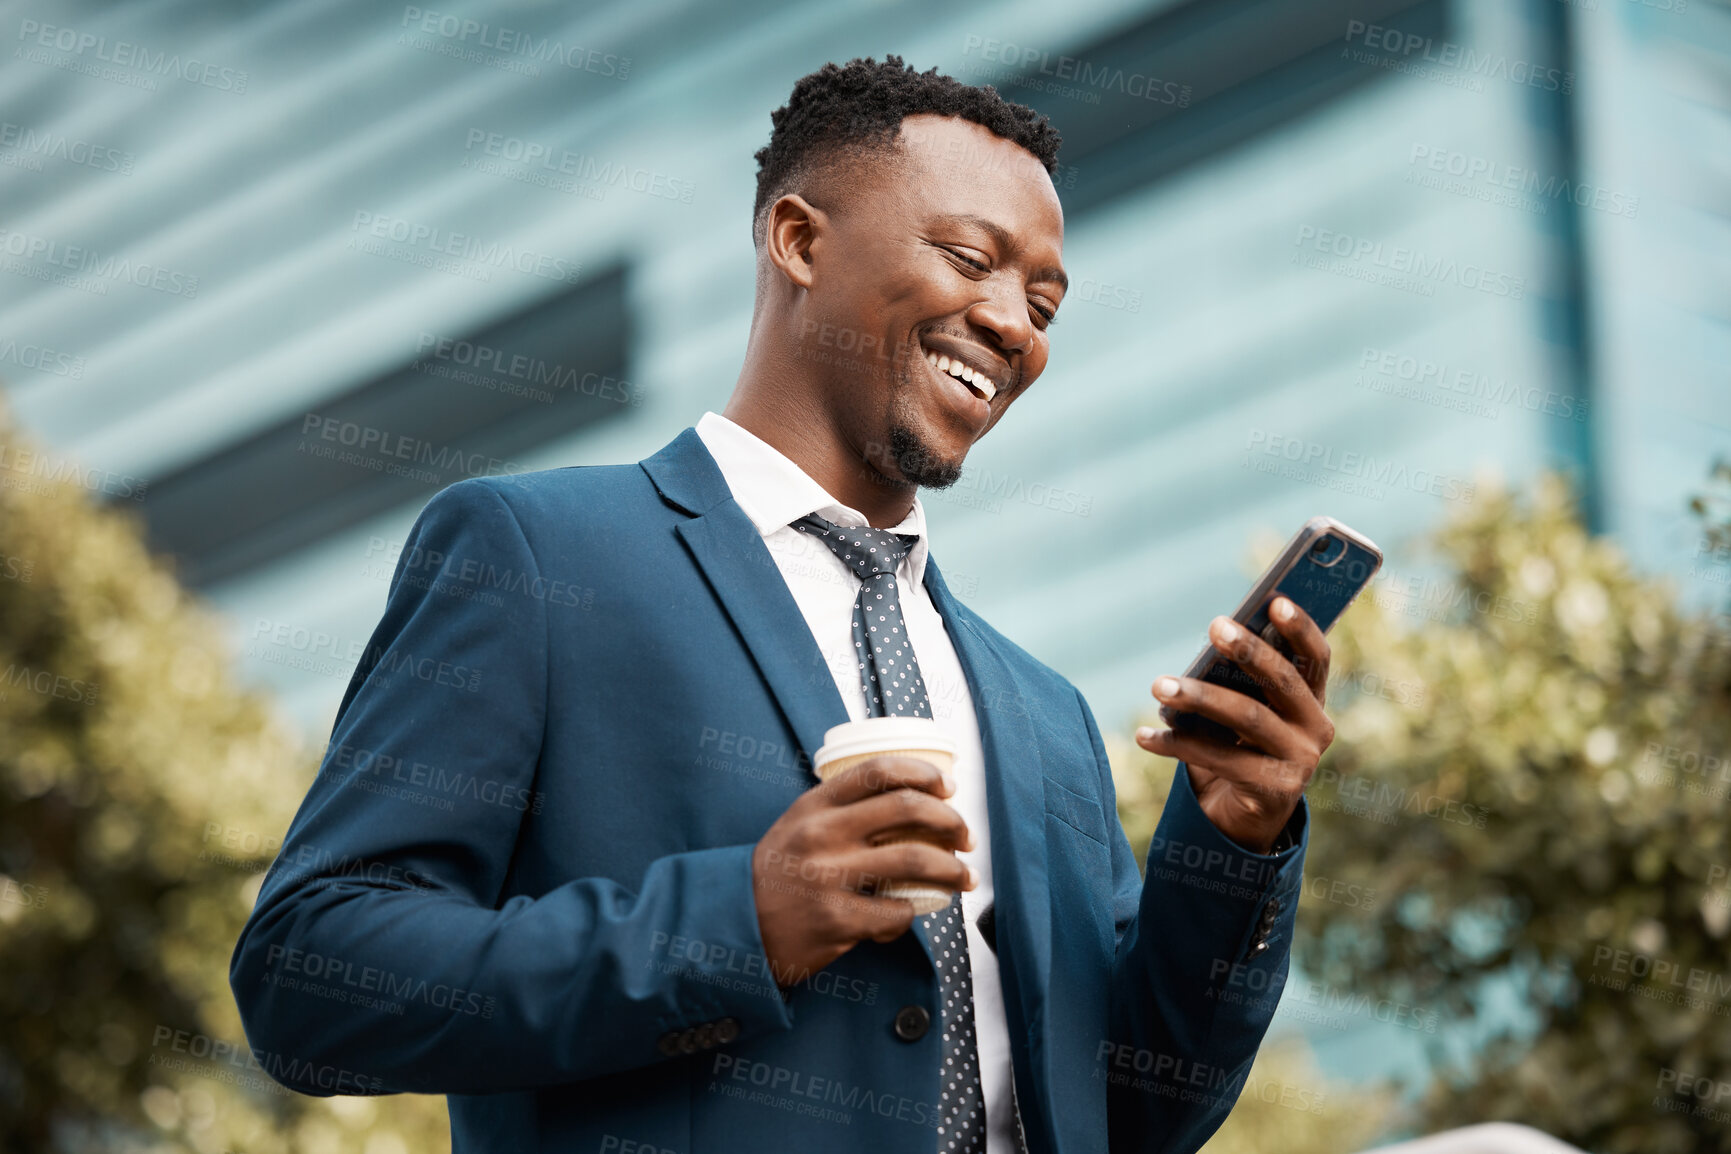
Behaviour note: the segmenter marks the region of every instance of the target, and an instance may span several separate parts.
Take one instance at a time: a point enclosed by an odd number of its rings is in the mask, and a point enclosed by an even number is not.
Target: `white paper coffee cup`
[[[937,722],[930,718],[898,716],[869,718],[845,723],[826,730],[823,744],[813,756],[813,768],[820,781],[826,781],[871,758],[895,754],[926,760],[946,772],[952,767],[957,750],[955,741],[941,732]],[[951,891],[915,883],[889,883],[875,891],[880,896],[910,901],[917,916],[948,908],[955,894]],[[886,844],[923,839],[902,837]]]

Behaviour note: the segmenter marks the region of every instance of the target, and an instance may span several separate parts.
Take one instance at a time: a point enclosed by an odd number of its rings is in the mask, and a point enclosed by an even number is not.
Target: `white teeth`
[[[952,361],[947,355],[939,354],[926,350],[926,359],[936,368],[952,376],[979,391],[988,402],[994,397],[997,390],[985,374],[973,370],[958,360]]]

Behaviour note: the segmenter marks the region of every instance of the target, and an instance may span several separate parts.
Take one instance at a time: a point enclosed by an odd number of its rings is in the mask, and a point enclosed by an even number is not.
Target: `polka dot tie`
[[[947,908],[925,917],[939,979],[939,991],[943,1001],[942,1066],[940,1070],[940,1121],[937,1129],[939,1154],[985,1154],[985,1108],[979,1073],[968,944],[958,895]]]
[[[853,634],[869,716],[931,716],[928,697],[906,630],[894,571],[918,538],[870,528],[841,528],[814,514],[792,524],[795,529],[823,541],[863,582],[854,608]],[[958,894],[947,908],[925,916],[942,1001],[942,1065],[940,1071],[940,1121],[937,1129],[939,1154],[985,1154],[985,1107],[980,1081],[968,944]]]
[[[862,582],[854,607],[852,632],[868,716],[932,716],[927,693],[907,634],[894,571],[918,538],[866,527],[843,529],[813,514],[793,523],[792,527],[823,542]]]

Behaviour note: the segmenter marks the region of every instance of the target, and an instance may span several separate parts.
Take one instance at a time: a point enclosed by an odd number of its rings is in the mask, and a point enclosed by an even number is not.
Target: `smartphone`
[[[1233,620],[1290,657],[1292,652],[1268,616],[1268,607],[1276,595],[1284,595],[1305,611],[1325,633],[1380,568],[1383,553],[1369,539],[1330,517],[1315,517],[1306,522],[1259,578],[1233,614]],[[1185,671],[1185,676],[1230,688],[1265,703],[1258,681],[1208,644]],[[1163,705],[1160,717],[1175,729],[1235,742],[1236,732],[1203,716]]]

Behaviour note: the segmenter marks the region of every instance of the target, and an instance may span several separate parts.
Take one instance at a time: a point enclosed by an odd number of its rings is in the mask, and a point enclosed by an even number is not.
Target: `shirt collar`
[[[869,522],[862,513],[837,501],[832,495],[788,457],[735,422],[719,414],[707,411],[694,428],[725,479],[736,502],[764,538],[812,512],[842,527],[868,527]],[[922,583],[928,550],[926,518],[917,494],[907,517],[889,531],[918,538],[906,558],[915,585]]]

